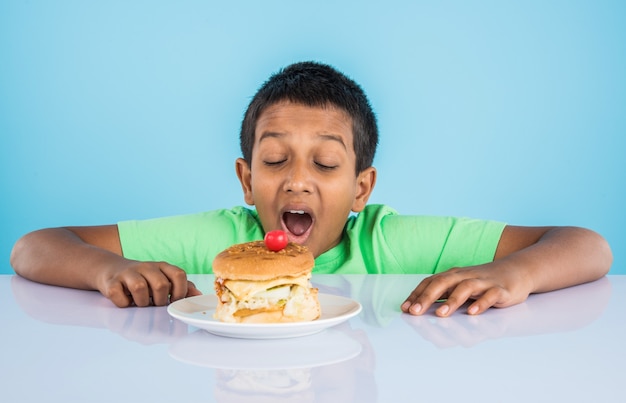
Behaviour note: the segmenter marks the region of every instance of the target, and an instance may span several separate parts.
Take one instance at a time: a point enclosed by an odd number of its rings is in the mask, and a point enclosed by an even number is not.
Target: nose
[[[305,164],[303,163],[294,163],[290,168],[284,181],[283,190],[290,193],[311,193],[313,188],[312,181],[312,177]]]

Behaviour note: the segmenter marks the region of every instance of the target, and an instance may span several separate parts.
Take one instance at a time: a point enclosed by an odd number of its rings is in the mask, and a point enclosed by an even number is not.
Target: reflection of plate
[[[320,318],[314,321],[289,323],[258,324],[238,323],[227,323],[219,321],[212,317],[217,304],[217,299],[215,295],[204,295],[186,298],[175,302],[168,306],[168,314],[188,324],[208,331],[216,335],[240,338],[257,339],[283,338],[310,335],[343,322],[358,314],[362,308],[358,302],[344,297],[325,294],[318,294],[322,314]]]
[[[355,357],[360,353],[362,348],[359,342],[340,331],[332,329],[309,336],[289,339],[247,340],[219,337],[203,331],[195,331],[175,342],[170,348],[169,353],[173,358],[186,363],[207,367],[225,369],[262,370],[308,368],[339,363]]]

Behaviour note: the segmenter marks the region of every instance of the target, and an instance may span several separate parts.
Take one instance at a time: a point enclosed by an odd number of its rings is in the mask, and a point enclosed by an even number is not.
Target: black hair
[[[335,106],[346,112],[352,119],[354,149],[356,156],[356,170],[357,174],[372,165],[378,142],[378,129],[375,115],[363,90],[357,83],[331,66],[315,62],[301,62],[287,66],[271,76],[260,88],[251,101],[245,113],[240,132],[240,146],[244,158],[250,165],[257,121],[265,109],[281,101],[287,101],[312,107],[320,107]]]

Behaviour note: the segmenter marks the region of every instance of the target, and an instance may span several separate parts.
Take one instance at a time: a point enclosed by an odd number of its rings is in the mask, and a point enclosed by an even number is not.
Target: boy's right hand
[[[187,277],[185,271],[173,265],[163,262],[143,262],[128,260],[126,265],[120,268],[119,266],[109,272],[103,274],[102,278],[98,282],[98,288],[101,293],[119,307],[137,306],[142,307],[153,305],[162,306],[183,298],[202,294]]]
[[[16,273],[24,277],[41,283],[87,290],[98,290],[118,307],[155,305],[162,306],[185,297],[202,294],[188,279],[185,272],[180,268],[164,262],[142,262],[126,259],[123,255],[117,225],[53,228],[35,231],[25,235],[16,242],[11,254],[11,263]]]

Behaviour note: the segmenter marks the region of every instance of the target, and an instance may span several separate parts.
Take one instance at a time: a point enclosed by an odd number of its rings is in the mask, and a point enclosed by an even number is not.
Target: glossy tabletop
[[[312,280],[322,293],[347,296],[363,304],[360,314],[343,323],[310,336],[270,340],[240,339],[216,336],[173,319],[164,307],[119,309],[96,292],[79,291],[37,284],[16,276],[0,275],[0,308],[2,313],[0,383],[4,402],[70,401],[91,402],[310,402],[452,402],[626,402],[624,383],[626,372],[626,276],[608,276],[599,281],[546,294],[532,295],[525,303],[506,309],[494,309],[475,317],[459,312],[448,318],[436,318],[431,312],[419,318],[400,313],[399,305],[424,276],[367,275],[363,276],[317,275]],[[212,276],[191,276],[196,285],[207,294],[212,293]]]

